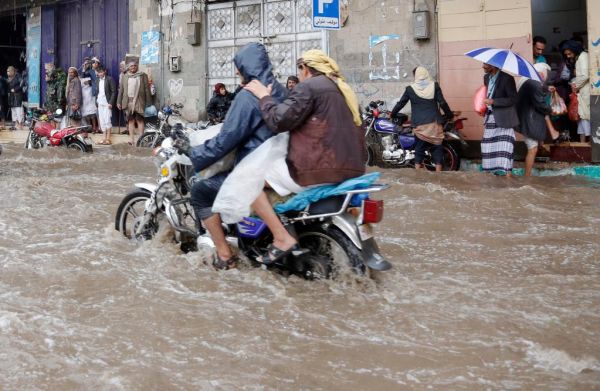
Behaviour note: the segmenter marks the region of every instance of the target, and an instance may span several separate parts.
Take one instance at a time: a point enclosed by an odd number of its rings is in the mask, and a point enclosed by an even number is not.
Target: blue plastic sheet
[[[311,188],[300,193],[294,196],[285,202],[275,205],[274,209],[276,213],[284,213],[290,211],[295,211],[302,210],[312,203],[325,198],[346,193],[347,192],[352,190],[363,189],[368,187],[378,180],[381,174],[377,172],[365,174],[365,175],[347,180],[339,184],[331,185],[327,185]]]

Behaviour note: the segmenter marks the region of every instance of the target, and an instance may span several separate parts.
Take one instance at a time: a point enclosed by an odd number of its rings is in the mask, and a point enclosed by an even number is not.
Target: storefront
[[[532,40],[535,35],[543,35],[548,42],[545,53],[552,68],[556,71],[561,58],[557,45],[563,40],[573,38],[581,39],[590,55],[590,81],[593,87],[591,103],[592,113],[592,146],[590,155],[589,144],[581,145],[574,140],[572,146],[587,148],[587,154],[595,162],[600,162],[600,114],[598,61],[600,57],[600,44],[599,23],[590,16],[600,14],[600,2],[593,0],[484,0],[480,1],[462,0],[439,0],[439,22],[438,26],[440,79],[445,95],[452,107],[462,111],[470,119],[466,123],[465,135],[472,140],[481,140],[482,133],[481,118],[473,111],[472,100],[473,93],[482,83],[482,75],[481,64],[464,56],[465,52],[480,47],[511,48],[529,60],[533,60]]]

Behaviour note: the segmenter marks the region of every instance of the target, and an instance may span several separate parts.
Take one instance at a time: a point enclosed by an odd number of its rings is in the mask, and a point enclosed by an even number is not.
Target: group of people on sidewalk
[[[64,126],[78,126],[83,124],[91,126],[93,133],[103,133],[104,137],[100,144],[109,145],[111,140],[113,108],[117,108],[123,112],[127,121],[127,131],[130,135],[130,145],[136,145],[136,130],[143,131],[145,110],[153,103],[154,90],[152,81],[146,73],[139,71],[138,58],[129,56],[128,62],[121,61],[118,83],[110,76],[98,57],[88,58],[86,56],[81,67],[69,67],[66,73],[53,63],[45,63],[45,72],[46,90],[44,102],[45,109],[51,112],[61,109],[64,113]],[[26,80],[11,65],[7,70],[7,78],[0,77],[0,129],[4,127],[9,107],[14,125],[13,129],[21,129],[24,122],[23,102],[26,98],[27,86]]]

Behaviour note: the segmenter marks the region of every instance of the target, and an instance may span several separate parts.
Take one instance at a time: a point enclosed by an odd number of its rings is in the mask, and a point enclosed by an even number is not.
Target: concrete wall
[[[332,31],[329,36],[329,53],[339,64],[346,78],[357,94],[362,107],[372,100],[385,100],[390,110],[404,92],[405,87],[413,81],[412,71],[417,64],[426,67],[435,79],[437,72],[437,45],[434,0],[416,0],[415,9],[429,11],[430,39],[417,41],[413,34],[413,0],[385,0],[378,2],[363,0],[353,0],[348,5],[348,18],[344,27],[338,31]],[[370,47],[370,37],[389,35],[389,39]],[[398,39],[394,39],[393,35],[399,35]],[[410,111],[408,106],[403,111]]]
[[[465,52],[481,47],[510,48],[532,61],[531,26],[531,4],[528,0],[441,0],[438,4],[439,10],[439,50],[440,80],[445,96],[453,110],[460,110],[467,119],[462,133],[467,139],[481,140],[483,134],[482,119],[473,109],[473,94],[483,83],[482,63],[464,56]]]
[[[142,32],[152,30],[161,31],[160,63],[148,65],[140,65],[140,69],[151,75],[157,89],[156,100],[157,105],[172,103],[181,103],[185,106],[182,111],[183,117],[188,121],[196,121],[204,115],[206,104],[206,63],[205,59],[206,47],[204,28],[202,27],[202,40],[200,45],[190,45],[187,40],[187,23],[191,21],[198,22],[203,26],[203,6],[201,2],[194,2],[194,8],[190,2],[176,2],[174,9],[170,7],[171,1],[162,0],[160,4],[153,0],[130,0],[130,52],[140,55],[141,51]],[[169,56],[181,56],[181,72],[171,72],[168,65]]]

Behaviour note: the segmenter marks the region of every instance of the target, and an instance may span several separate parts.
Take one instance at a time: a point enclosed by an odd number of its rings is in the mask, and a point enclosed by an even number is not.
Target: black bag
[[[75,120],[81,120],[82,118],[80,110],[78,109],[79,110],[72,111],[70,115],[69,116],[70,119]]]

